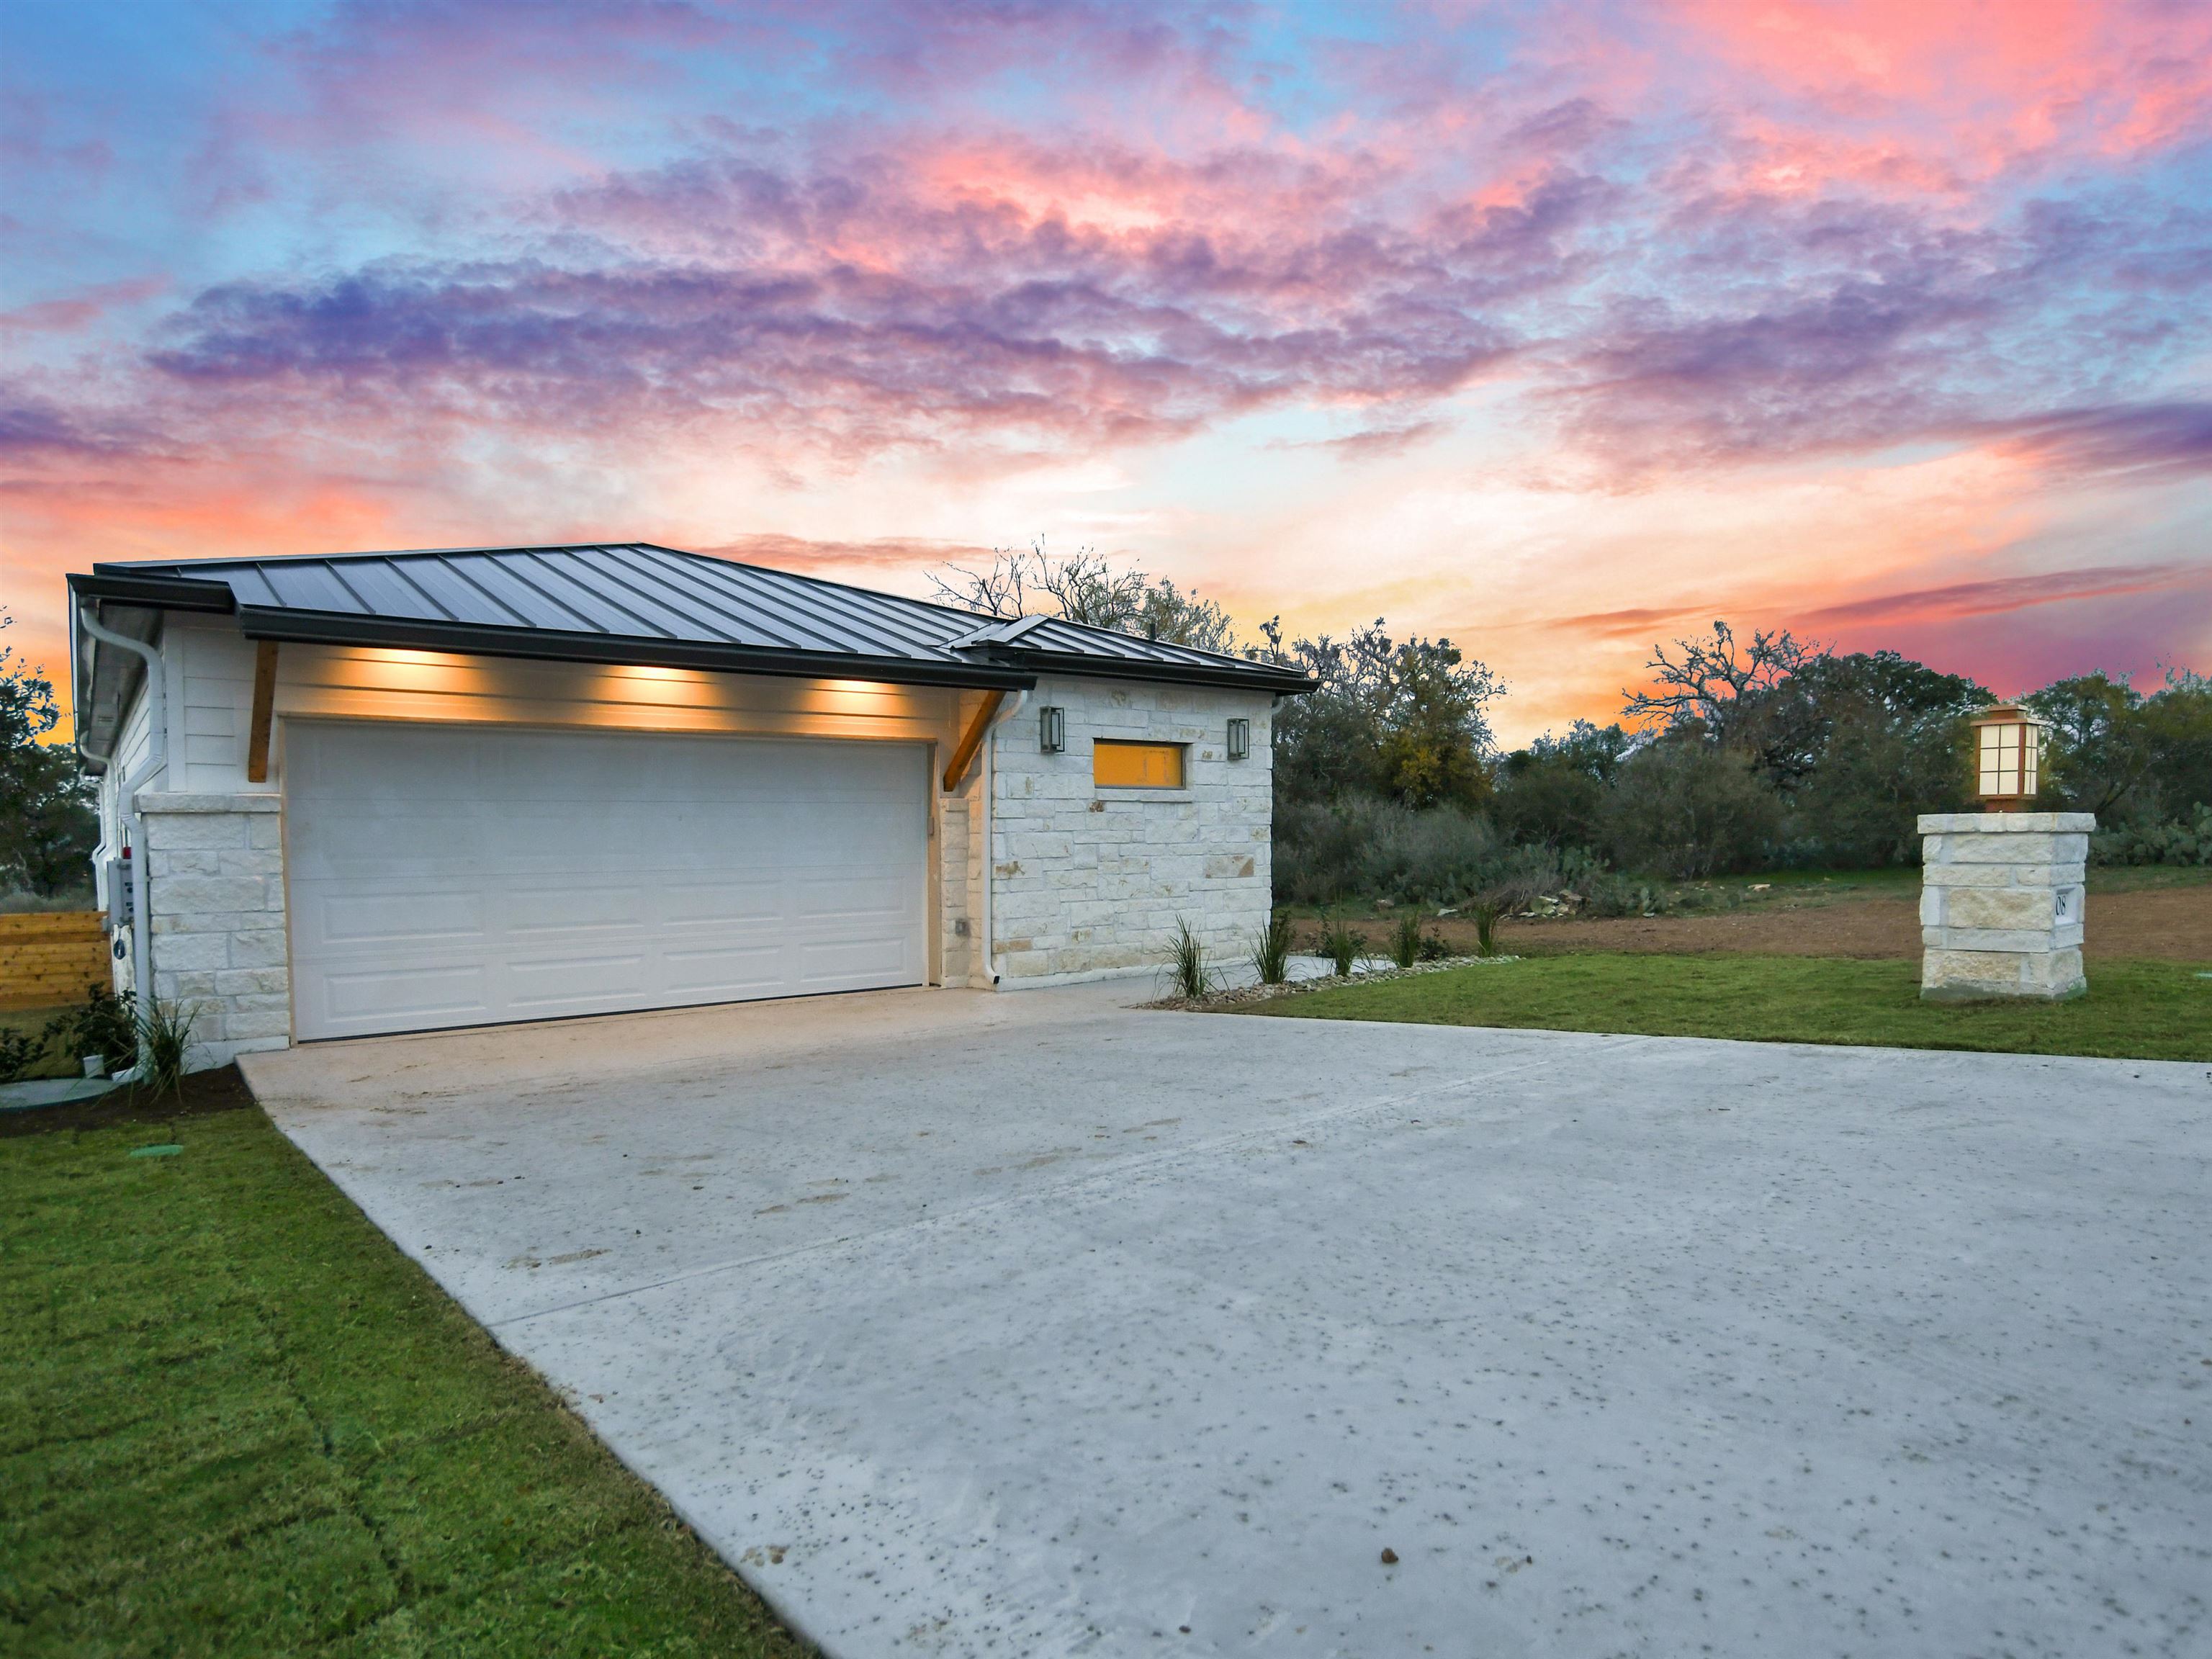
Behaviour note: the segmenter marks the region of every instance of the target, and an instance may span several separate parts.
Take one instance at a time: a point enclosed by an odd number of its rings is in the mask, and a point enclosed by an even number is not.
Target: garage
[[[570,732],[406,723],[296,721],[287,731],[286,837],[295,1035],[302,1040],[921,984],[927,974],[928,751],[921,744]]]
[[[110,917],[112,981],[191,1019],[198,1066],[299,1042],[918,985],[989,991],[1156,970],[1186,929],[1219,962],[1235,958],[1271,913],[1272,720],[1280,700],[1313,689],[1297,669],[1043,616],[1001,617],[636,541],[105,564],[70,578],[78,748],[100,783],[94,879]]]

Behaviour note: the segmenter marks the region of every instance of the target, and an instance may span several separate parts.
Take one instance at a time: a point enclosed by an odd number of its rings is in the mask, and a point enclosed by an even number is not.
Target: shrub
[[[1358,866],[1358,891],[1416,903],[1453,903],[1491,878],[1500,861],[1516,855],[1485,818],[1455,807],[1446,806],[1419,812],[1393,807],[1373,815],[1364,854]]]
[[[141,1071],[138,1082],[158,1094],[165,1092],[181,1094],[181,1079],[186,1070],[193,1033],[200,1012],[198,1005],[155,1000],[140,1011],[137,1019]]]
[[[1765,865],[1782,827],[1783,806],[1778,796],[1754,775],[1744,757],[1693,740],[1661,740],[1626,762],[1605,814],[1610,850],[1616,866],[1686,879]]]
[[[139,1048],[139,1030],[133,993],[127,989],[118,994],[94,985],[82,1006],[64,1012],[48,1024],[43,1035],[47,1042],[59,1042],[72,1058],[93,1055],[103,1056],[112,1068],[129,1062]]]
[[[1355,800],[1339,809],[1316,805],[1278,804],[1274,823],[1273,869],[1275,897],[1284,902],[1329,904],[1358,890],[1358,868],[1372,819],[1382,809],[1378,803]]]
[[[1324,917],[1324,928],[1319,941],[1322,954],[1330,960],[1338,976],[1348,976],[1359,958],[1366,951],[1366,941],[1363,934],[1340,918],[1333,916]]]
[[[1547,847],[1510,845],[1482,817],[1452,805],[1417,811],[1389,802],[1353,799],[1330,807],[1285,805],[1277,811],[1274,865],[1277,897],[1287,902],[1327,905],[1355,896],[1386,897],[1414,904],[1451,904],[1502,880],[1527,879],[1548,887],[1559,884],[1559,856]]]
[[[40,1063],[46,1050],[46,1039],[44,1034],[36,1035],[11,1029],[0,1029],[0,1085],[18,1081]]]
[[[1486,958],[1498,954],[1495,931],[1498,921],[1504,916],[1524,909],[1545,891],[1548,884],[1525,872],[1501,876],[1474,896],[1468,908],[1476,925],[1478,954]]]
[[[1397,920],[1391,939],[1391,957],[1395,964],[1401,969],[1410,968],[1419,959],[1423,943],[1421,918],[1418,914],[1408,913]]]
[[[2105,865],[2160,865],[2189,866],[2212,866],[2212,805],[2199,805],[2189,821],[2124,824],[2094,833],[2090,839],[2091,861]]]
[[[1179,919],[1170,956],[1170,970],[1176,995],[1193,1000],[1204,998],[1212,989],[1213,975],[1208,964],[1206,949],[1187,920]]]
[[[1260,983],[1269,985],[1284,983],[1288,975],[1288,959],[1292,945],[1292,924],[1287,914],[1275,910],[1255,938],[1249,957]]]

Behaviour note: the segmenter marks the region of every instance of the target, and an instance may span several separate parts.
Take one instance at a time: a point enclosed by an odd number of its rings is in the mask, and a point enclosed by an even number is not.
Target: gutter
[[[1036,674],[1095,678],[1115,678],[1269,692],[1280,696],[1301,695],[1317,690],[1317,683],[1298,672],[1256,663],[1246,665],[1192,664],[1084,653],[1025,649],[1017,646],[992,652],[1000,660],[1031,670]],[[988,645],[977,648],[991,652]]]
[[[127,814],[131,824],[132,945],[132,977],[141,1009],[151,1008],[155,997],[150,951],[151,933],[148,899],[148,872],[150,859],[143,817],[135,807],[137,793],[155,775],[168,770],[168,726],[166,699],[166,680],[161,654],[153,646],[104,627],[95,617],[96,601],[81,598],[76,619],[93,640],[137,653],[145,662],[144,681],[149,706],[149,749],[146,759],[134,776],[117,776],[118,817]],[[94,757],[106,768],[113,759],[112,747],[106,756]],[[80,736],[78,749],[90,757]]]

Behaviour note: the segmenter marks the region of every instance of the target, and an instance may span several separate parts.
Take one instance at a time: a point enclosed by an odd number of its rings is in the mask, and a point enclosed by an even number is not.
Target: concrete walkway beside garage
[[[2212,1069],[2201,1066],[1143,1012],[1144,981],[1009,994],[896,992],[326,1045],[246,1058],[248,1080],[283,1128],[508,1347],[532,1363],[788,1618],[834,1655],[2202,1655],[2212,1645]]]

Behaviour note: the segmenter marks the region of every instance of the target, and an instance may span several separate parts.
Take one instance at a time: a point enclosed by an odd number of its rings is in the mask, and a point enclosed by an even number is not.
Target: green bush
[[[1452,805],[1419,811],[1376,799],[1352,798],[1331,807],[1286,805],[1277,809],[1274,858],[1276,893],[1283,901],[1327,905],[1355,897],[1381,897],[1413,904],[1455,904],[1504,880],[1548,889],[1559,885],[1559,858],[1547,847],[1510,844],[1481,816]]]
[[[2159,865],[2188,866],[2212,866],[2212,805],[2199,805],[2188,821],[2124,824],[2093,834],[2090,842],[2091,861],[2102,865]]]
[[[1745,757],[1690,739],[1666,739],[1650,744],[1625,763],[1606,811],[1606,831],[1613,861],[1618,867],[1685,879],[1769,866],[1783,826],[1784,805],[1776,793],[1756,776]]]
[[[44,1035],[48,1042],[58,1042],[71,1059],[96,1055],[105,1058],[112,1070],[131,1063],[139,1047],[139,1030],[133,992],[127,989],[118,994],[94,985],[82,1006],[65,1011],[46,1024]]]
[[[46,1051],[46,1036],[7,1028],[0,1028],[0,1085],[19,1081],[40,1063]]]

